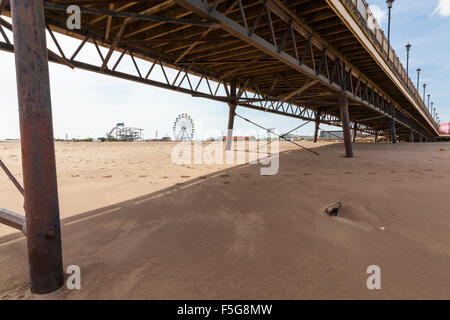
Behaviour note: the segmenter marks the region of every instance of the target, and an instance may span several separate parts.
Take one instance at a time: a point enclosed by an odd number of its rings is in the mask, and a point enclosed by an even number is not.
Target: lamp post
[[[388,11],[388,42],[390,45],[390,26],[391,16],[391,12],[392,6],[395,0],[387,0],[386,3],[387,3]]]
[[[395,0],[387,0],[386,2],[388,9],[388,62],[390,58],[390,34],[391,16],[391,12],[392,6]]]
[[[427,98],[428,96],[428,100],[427,107],[429,111],[430,108],[430,99],[431,95],[429,93],[428,95]]]
[[[407,71],[406,69],[407,73],[407,74],[409,78],[409,57],[410,53],[411,45],[409,42],[406,46],[407,56]]]
[[[427,84],[423,84],[423,98],[424,104],[426,101],[425,99],[426,95],[426,90]]]
[[[419,92],[419,88],[420,78],[421,69],[419,67],[417,70],[417,92]]]

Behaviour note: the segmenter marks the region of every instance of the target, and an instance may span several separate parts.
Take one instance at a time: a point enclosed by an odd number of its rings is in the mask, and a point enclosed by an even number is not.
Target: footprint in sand
[[[102,176],[102,178],[112,178],[112,175],[105,175],[107,176]]]
[[[74,177],[79,177],[79,175],[71,175],[71,177],[76,178]]]
[[[147,177],[147,175],[139,175],[140,179],[141,178]]]
[[[219,176],[222,178],[230,177],[231,176],[227,174],[223,174]]]
[[[184,178],[190,178],[190,176],[186,175],[182,175],[179,177]]]
[[[230,182],[228,181],[223,181],[223,184],[230,184]]]

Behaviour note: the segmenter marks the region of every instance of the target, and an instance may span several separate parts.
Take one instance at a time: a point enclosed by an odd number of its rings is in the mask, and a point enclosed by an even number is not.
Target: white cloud
[[[446,16],[450,16],[450,0],[439,0],[439,3],[435,10],[433,14],[438,14],[445,17]]]
[[[387,15],[386,11],[382,10],[379,6],[375,5],[370,5],[369,8],[371,12],[372,12],[378,23],[380,25],[383,23],[387,16]]]

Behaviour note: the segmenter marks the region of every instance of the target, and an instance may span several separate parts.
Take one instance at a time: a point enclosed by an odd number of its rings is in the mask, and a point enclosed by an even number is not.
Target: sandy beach
[[[341,143],[302,143],[318,152],[319,157],[284,141],[281,145],[279,174],[271,176],[260,176],[260,165],[176,165],[171,162],[172,143],[69,143],[57,142],[56,153],[63,241],[64,266],[79,265],[82,273],[82,290],[61,289],[51,294],[39,296],[29,293],[26,241],[22,234],[11,228],[0,225],[0,299],[348,299],[450,299],[450,143],[403,143],[394,145],[387,143],[358,143],[354,145],[355,159],[343,158],[344,148]],[[3,172],[0,172],[0,207],[23,214],[23,199]],[[1,142],[0,157],[21,182],[20,144],[16,142]],[[381,269],[381,290],[368,290],[366,268],[377,264]],[[343,206],[337,218],[325,215],[324,208],[341,201]]]

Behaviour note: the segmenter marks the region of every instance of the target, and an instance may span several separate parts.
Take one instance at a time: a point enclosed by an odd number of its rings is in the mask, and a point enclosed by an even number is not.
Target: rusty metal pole
[[[394,145],[397,141],[397,139],[396,128],[395,119],[393,118],[391,122],[391,140]]]
[[[230,102],[228,102],[229,110],[229,114],[227,131],[226,146],[226,150],[231,150],[233,139],[234,118],[235,118],[237,103],[236,98],[237,100],[237,92],[236,81],[232,80],[230,84]]]
[[[320,119],[321,113],[319,111],[315,111],[315,126],[314,137],[313,139],[314,143],[317,143],[318,139],[318,135],[320,123]]]
[[[17,189],[22,195],[22,196],[24,195],[24,191],[23,188],[14,176],[9,170],[0,158],[0,168],[2,168],[5,173],[15,186]]]
[[[236,105],[229,103],[229,111],[228,126],[226,142],[226,150],[231,150],[232,143],[233,139],[233,135],[234,121],[235,115]]]
[[[352,143],[351,138],[349,113],[348,106],[348,99],[345,93],[341,93],[339,96],[340,111],[343,131],[344,140],[345,148],[345,153],[347,158],[352,158],[353,156]]]
[[[39,294],[48,293],[54,291],[63,285],[63,269],[60,224],[54,144],[48,63],[43,2],[42,0],[10,0],[13,23],[17,85],[19,108],[23,177],[25,195],[26,231],[31,288],[31,292]]]
[[[356,122],[354,123],[353,136],[353,143],[356,143],[357,134],[358,126]]]

